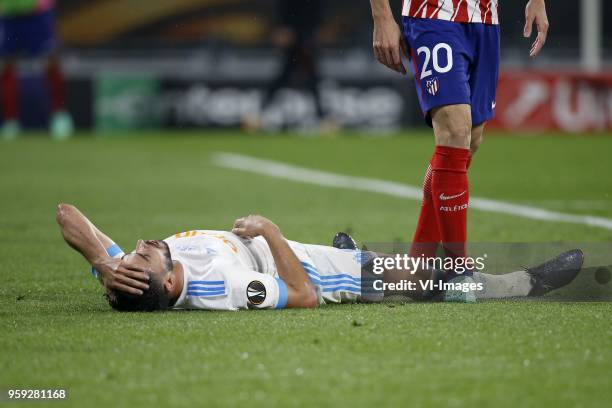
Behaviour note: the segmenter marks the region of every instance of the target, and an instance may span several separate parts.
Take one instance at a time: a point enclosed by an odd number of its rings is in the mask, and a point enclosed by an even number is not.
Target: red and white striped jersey
[[[404,0],[403,4],[402,15],[410,17],[421,18],[437,19],[456,22],[469,23],[481,23],[493,25],[499,24],[498,13],[498,0]]]

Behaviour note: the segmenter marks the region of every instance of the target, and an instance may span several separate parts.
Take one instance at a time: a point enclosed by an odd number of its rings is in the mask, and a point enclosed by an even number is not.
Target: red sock
[[[50,110],[54,113],[65,109],[65,92],[64,81],[59,62],[52,60],[47,67],[46,77],[50,100]]]
[[[15,120],[19,117],[18,106],[18,79],[16,69],[13,64],[7,64],[0,75],[0,101],[2,105],[2,112],[4,120]]]
[[[436,146],[434,156],[432,160],[432,196],[439,227],[441,240],[444,247],[446,256],[455,257],[465,257],[467,253],[466,243],[467,235],[467,213],[469,198],[469,187],[467,173],[467,165],[470,154],[469,149],[458,148],[443,146]]]
[[[410,257],[417,257],[422,256],[427,257],[431,257],[435,256],[440,241],[440,237],[431,189],[432,171],[431,161],[426,172],[423,184],[423,198],[419,217],[410,252]]]

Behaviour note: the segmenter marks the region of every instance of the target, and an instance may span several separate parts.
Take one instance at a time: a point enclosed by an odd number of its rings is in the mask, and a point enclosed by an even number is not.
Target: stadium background
[[[279,64],[278,52],[271,45],[271,34],[276,24],[273,0],[225,0],[129,1],[111,0],[77,1],[64,0],[58,3],[59,32],[64,48],[65,70],[69,79],[69,107],[79,127],[105,130],[165,127],[237,127],[247,111],[255,109],[261,89],[274,76]],[[567,2],[560,6],[547,8],[552,27],[544,53],[534,61],[528,59],[529,40],[522,37],[524,5],[520,2],[501,2],[502,72],[497,108],[498,118],[492,126],[507,129],[553,129],[575,132],[610,129],[612,108],[609,95],[612,84],[610,70],[612,26],[601,24],[600,46],[595,46],[602,62],[591,62],[581,52],[581,12],[581,2]],[[324,1],[324,14],[319,32],[321,79],[320,86],[326,111],[344,126],[379,131],[422,125],[412,81],[400,77],[376,62],[371,51],[371,18],[368,7],[356,7],[351,0]],[[308,122],[314,110],[312,97],[298,88],[281,93],[272,108],[279,125],[300,126]],[[44,126],[46,118],[45,97],[35,70],[24,71],[24,121],[29,126]],[[612,3],[587,0],[600,6],[599,16],[612,15]],[[402,2],[393,0],[397,16]]]

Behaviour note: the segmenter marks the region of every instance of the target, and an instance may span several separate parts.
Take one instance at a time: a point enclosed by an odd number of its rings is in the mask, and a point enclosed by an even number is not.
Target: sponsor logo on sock
[[[467,192],[465,189],[464,191],[458,194],[446,196],[444,193],[441,193],[439,197],[442,200],[448,200],[460,197],[466,193]]]
[[[450,206],[441,206],[440,209],[441,212],[455,212],[465,210],[468,208],[468,204],[466,202],[466,204]]]

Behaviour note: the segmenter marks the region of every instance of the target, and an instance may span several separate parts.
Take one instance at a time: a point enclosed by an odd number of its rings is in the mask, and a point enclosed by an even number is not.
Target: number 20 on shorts
[[[451,46],[446,43],[438,43],[430,50],[427,46],[422,46],[417,49],[417,55],[425,54],[425,58],[420,77],[422,79],[432,75],[432,70],[429,69],[430,61],[434,71],[438,73],[445,73],[451,71],[453,64],[453,55]],[[446,52],[446,66],[440,66],[440,61],[439,56],[440,52]]]

